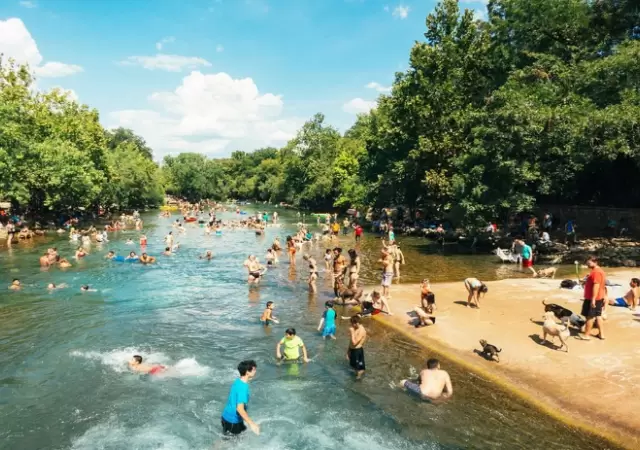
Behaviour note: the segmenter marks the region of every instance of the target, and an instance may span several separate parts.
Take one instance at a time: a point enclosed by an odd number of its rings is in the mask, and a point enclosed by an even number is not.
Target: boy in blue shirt
[[[325,304],[325,310],[323,314],[318,327],[318,331],[322,330],[322,335],[324,339],[329,335],[332,339],[336,339],[335,335],[336,331],[336,326],[335,322],[336,316],[336,312],[333,308],[334,304],[332,301],[327,301]]]
[[[247,422],[252,431],[258,435],[260,431],[260,427],[248,416],[247,409],[250,395],[249,382],[256,374],[257,365],[255,361],[251,360],[246,360],[239,363],[238,370],[240,374],[240,378],[236,379],[231,387],[227,403],[223,411],[221,419],[222,428],[225,435],[237,435],[246,430],[245,422]]]

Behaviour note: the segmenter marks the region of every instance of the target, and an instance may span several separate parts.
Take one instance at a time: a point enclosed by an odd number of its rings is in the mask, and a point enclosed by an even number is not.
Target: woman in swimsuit
[[[288,252],[289,259],[289,263],[291,264],[295,264],[296,245],[295,242],[291,236],[287,236],[286,240]]]
[[[349,279],[348,288],[355,288],[359,277],[360,267],[361,265],[360,258],[354,249],[349,249],[348,253],[350,257],[349,275]]]
[[[308,255],[303,255],[303,259],[309,263],[309,268],[310,272],[309,276],[308,281],[309,288],[311,292],[317,292],[316,282],[318,277],[317,264],[314,258]]]

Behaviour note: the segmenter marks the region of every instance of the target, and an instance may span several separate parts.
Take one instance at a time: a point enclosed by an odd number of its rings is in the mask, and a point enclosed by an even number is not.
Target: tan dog
[[[552,267],[547,268],[538,270],[535,276],[533,277],[544,278],[549,278],[554,279],[557,271],[557,268],[553,267]]]
[[[562,345],[558,349],[566,348],[566,352],[568,352],[568,346],[566,342],[570,335],[570,331],[566,325],[559,325],[556,321],[554,313],[551,311],[547,311],[543,316],[544,321],[543,326],[543,343],[547,341],[547,335],[552,336],[553,344],[557,336],[560,340]]]

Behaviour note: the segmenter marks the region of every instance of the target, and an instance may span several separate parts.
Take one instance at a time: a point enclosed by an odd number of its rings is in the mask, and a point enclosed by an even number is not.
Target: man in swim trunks
[[[638,300],[640,292],[640,279],[636,278],[632,278],[629,285],[631,289],[622,297],[614,299],[608,298],[608,304],[614,306],[627,307],[631,309],[631,310],[635,310],[638,304]]]
[[[156,375],[165,371],[166,367],[162,365],[155,365],[143,364],[143,360],[142,356],[138,355],[134,355],[132,359],[128,364],[130,369],[135,372],[152,375]]]
[[[244,266],[248,269],[248,283],[258,284],[261,276],[263,267],[258,261],[255,255],[249,255],[248,259],[244,262]]]
[[[366,331],[360,322],[360,318],[358,315],[351,317],[350,338],[349,345],[346,357],[349,362],[351,367],[355,370],[356,378],[360,379],[363,375],[366,369],[365,363],[363,346],[366,339]]]
[[[226,405],[222,413],[221,420],[222,429],[225,435],[237,435],[246,430],[245,422],[249,425],[250,429],[258,436],[260,432],[260,427],[248,415],[247,411],[250,395],[249,381],[255,377],[257,369],[257,364],[252,360],[247,360],[239,363],[237,368],[241,378],[236,379],[231,387]]]
[[[336,247],[333,250],[334,257],[333,262],[334,291],[335,296],[338,297],[338,281],[343,282],[344,278],[344,273],[346,265],[346,258],[342,254],[342,248]]]
[[[440,400],[445,400],[451,397],[453,393],[452,383],[449,375],[446,371],[441,370],[439,360],[435,359],[429,359],[426,364],[426,367],[420,372],[420,376],[417,383],[407,380],[403,380],[399,383],[401,387],[417,395],[424,400],[431,401]]]
[[[296,330],[293,328],[288,328],[285,332],[285,336],[279,341],[276,347],[276,356],[278,360],[282,359],[281,346],[284,346],[284,361],[298,361],[300,358],[300,349],[302,349],[302,358],[305,363],[309,362],[306,347],[303,342],[296,334]]]

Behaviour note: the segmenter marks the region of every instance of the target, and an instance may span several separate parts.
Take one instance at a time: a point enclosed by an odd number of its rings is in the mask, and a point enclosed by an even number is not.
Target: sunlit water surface
[[[91,247],[91,255],[66,270],[40,271],[37,258],[49,246],[56,245],[63,256],[72,256],[76,245],[56,236],[0,250],[0,284],[3,288],[16,276],[26,285],[22,292],[0,291],[0,443],[2,449],[207,449],[214,448],[307,449],[563,449],[606,448],[611,446],[548,418],[480,378],[443,361],[454,381],[455,399],[438,407],[423,403],[392,387],[394,382],[414,374],[430,354],[374,321],[368,322],[367,375],[362,381],[354,381],[346,364],[347,323],[340,324],[336,341],[324,342],[315,330],[325,301],[330,298],[330,281],[325,272],[320,274],[318,296],[309,295],[305,281],[308,271],[301,259],[293,270],[282,254],[280,266],[269,271],[259,288],[248,288],[242,262],[250,252],[262,257],[275,236],[285,237],[288,228],[268,228],[264,238],[246,230],[225,231],[223,236],[205,236],[202,228],[193,223],[179,240],[182,248],[172,257],[160,257],[153,266],[106,261],[103,257],[110,248],[122,255],[134,248],[124,244],[128,237],[138,240],[138,231],[116,232],[109,243]],[[447,248],[432,250],[422,239],[402,239],[408,264],[403,269],[403,282],[414,282],[428,276],[432,281],[459,280],[471,274],[487,280],[515,275],[490,256],[446,256]],[[220,443],[220,415],[240,359],[256,359],[259,373],[252,385],[250,415],[263,427],[260,437],[247,433],[238,441]],[[276,366],[274,348],[288,326],[295,326],[314,360],[306,365]],[[162,238],[171,228],[172,219],[161,219],[150,213],[145,216],[149,255],[159,255],[163,247]],[[129,373],[125,363],[137,352],[149,361],[173,366],[170,377],[149,377]],[[378,256],[379,240],[368,234],[360,248],[365,266],[363,280],[378,281],[378,271],[369,268]],[[267,300],[275,301],[281,324],[265,330],[257,320]],[[69,287],[48,294],[45,286],[50,282],[67,283]],[[216,253],[212,262],[197,259],[208,248]],[[354,244],[350,235],[339,243],[345,250]],[[323,243],[311,250],[321,263]],[[98,292],[80,293],[80,284],[88,284]],[[299,220],[289,212],[289,223]],[[225,213],[222,218],[236,218],[235,214]]]

